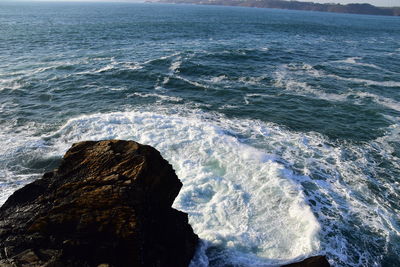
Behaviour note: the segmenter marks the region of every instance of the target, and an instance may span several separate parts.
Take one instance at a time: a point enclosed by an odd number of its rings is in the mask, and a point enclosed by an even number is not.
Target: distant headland
[[[326,12],[345,13],[357,14],[374,15],[396,16],[400,16],[400,7],[378,7],[368,4],[349,4],[345,5],[339,4],[322,4],[310,2],[289,1],[281,0],[150,0],[149,2],[175,3],[180,4],[190,4],[213,5],[236,6],[266,8],[272,8],[293,10],[314,11]]]

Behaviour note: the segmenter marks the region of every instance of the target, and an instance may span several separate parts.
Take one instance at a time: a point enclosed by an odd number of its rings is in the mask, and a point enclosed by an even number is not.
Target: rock
[[[283,267],[330,267],[330,265],[328,261],[325,256],[315,256],[308,258],[300,262],[290,264],[282,266]]]
[[[75,144],[67,151],[59,168],[15,192],[0,209],[0,266],[24,266],[28,267],[39,266],[55,267],[112,266],[188,266],[199,240],[188,223],[188,215],[171,207],[182,186],[172,167],[154,148],[131,141],[109,140],[107,141],[88,141]]]

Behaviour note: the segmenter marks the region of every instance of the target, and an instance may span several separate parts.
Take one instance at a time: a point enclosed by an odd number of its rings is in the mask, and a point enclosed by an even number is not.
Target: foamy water
[[[198,111],[178,110],[174,112],[134,111],[95,114],[71,119],[53,133],[32,138],[34,131],[8,141],[7,153],[9,158],[2,157],[1,162],[11,162],[17,157],[23,157],[30,161],[41,161],[50,163],[61,156],[72,143],[84,140],[121,139],[133,140],[156,147],[173,166],[184,185],[173,206],[188,213],[192,226],[205,244],[192,266],[201,266],[207,254],[214,250],[219,251],[210,258],[223,264],[240,264],[248,266],[274,265],[311,255],[331,253],[347,264],[374,264],[374,256],[363,251],[364,247],[354,248],[338,230],[355,231],[354,227],[376,234],[375,238],[384,244],[390,242],[391,233],[399,233],[400,229],[396,221],[396,215],[369,191],[368,187],[371,182],[388,189],[388,193],[395,193],[399,185],[388,181],[374,181],[362,171],[364,167],[372,168],[368,159],[371,148],[379,146],[389,152],[391,138],[399,132],[397,126],[384,138],[377,139],[366,146],[333,146],[320,135],[291,132],[272,124],[246,120],[233,120]],[[7,180],[23,170],[23,166],[7,169],[7,164],[2,174],[3,186],[7,186]],[[2,191],[1,197],[2,203],[11,192],[32,179],[23,176],[19,184],[8,190]],[[343,153],[351,153],[354,158],[349,163]],[[353,255],[363,255],[358,261]],[[399,162],[399,158],[390,158],[394,162]],[[342,220],[350,222],[344,225]]]

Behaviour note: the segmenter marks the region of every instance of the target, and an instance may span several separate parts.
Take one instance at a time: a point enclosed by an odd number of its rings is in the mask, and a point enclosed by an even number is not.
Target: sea
[[[15,191],[58,165],[64,153],[73,143],[85,140],[126,139],[154,146],[171,164],[184,185],[172,206],[189,214],[189,222],[202,240],[190,266],[277,266],[315,255],[326,255],[332,266],[400,266],[400,17],[393,17],[234,7],[138,3],[30,2],[0,1],[0,205]]]

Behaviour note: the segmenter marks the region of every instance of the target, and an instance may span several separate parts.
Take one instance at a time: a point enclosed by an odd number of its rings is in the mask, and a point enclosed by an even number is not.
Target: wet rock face
[[[170,208],[182,185],[171,166],[154,148],[131,141],[110,140],[96,142],[92,141],[77,143],[66,153],[59,168],[15,192],[0,209],[0,266],[136,266],[188,266],[196,248],[198,239],[188,222],[187,214]]]
[[[308,258],[300,262],[290,264],[282,266],[283,267],[330,267],[330,265],[328,261],[325,256],[315,256]]]

